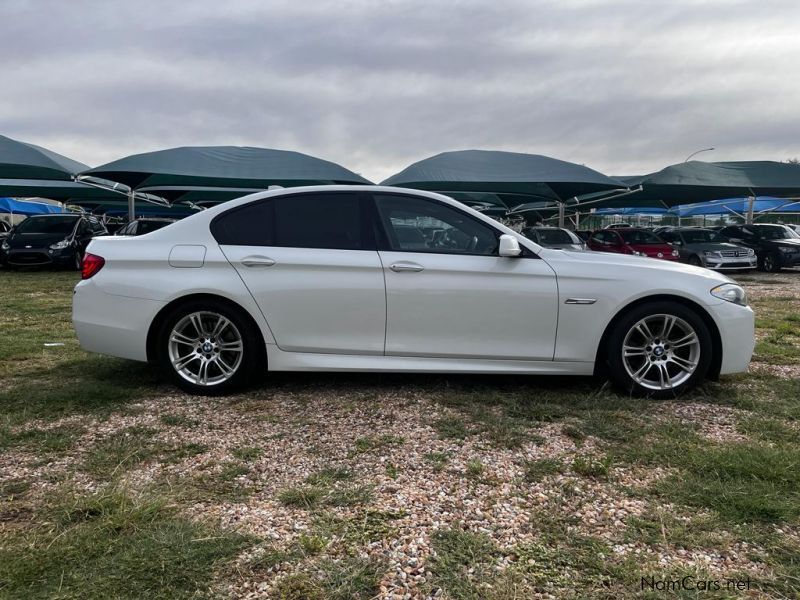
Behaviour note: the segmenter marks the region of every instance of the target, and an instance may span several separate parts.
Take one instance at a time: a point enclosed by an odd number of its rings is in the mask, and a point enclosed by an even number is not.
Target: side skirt
[[[285,352],[273,344],[267,344],[268,371],[329,371],[352,372],[407,372],[513,374],[527,373],[531,374],[572,375],[593,375],[594,363],[588,362],[499,360],[388,356]]]

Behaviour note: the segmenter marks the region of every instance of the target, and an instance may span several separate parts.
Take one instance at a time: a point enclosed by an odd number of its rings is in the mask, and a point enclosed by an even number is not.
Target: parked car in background
[[[30,216],[16,226],[0,246],[0,259],[4,265],[11,268],[33,266],[53,266],[64,267],[80,270],[82,258],[86,248],[93,237],[106,234],[106,229],[96,217],[82,214],[50,214]]]
[[[581,251],[586,249],[585,243],[576,235],[572,232],[566,229],[555,227],[537,226],[535,227],[527,227],[522,230],[522,235],[544,247],[566,250]]]
[[[757,258],[754,249],[731,243],[717,232],[708,229],[689,227],[675,227],[660,230],[657,235],[678,249],[681,261],[697,266],[701,266],[716,270],[748,270],[757,268]]]
[[[605,229],[594,232],[587,243],[590,250],[634,255],[673,261],[679,261],[679,251],[666,242],[653,232],[638,228],[623,228],[621,229]]]
[[[593,230],[575,230],[573,233],[579,237],[583,242],[587,242],[593,232]]]
[[[795,233],[799,236],[800,236],[800,225],[798,224],[786,224],[785,226],[791,229]]]
[[[220,204],[143,237],[96,238],[90,244],[73,298],[73,323],[83,349],[135,360],[158,362],[174,383],[195,394],[221,394],[243,385],[264,371],[333,371],[507,373],[591,375],[603,371],[628,393],[668,397],[681,393],[709,376],[746,370],[754,345],[754,318],[743,289],[722,274],[683,265],[628,256],[549,249],[446,196],[417,190],[367,185],[298,187],[262,192]],[[437,233],[432,236],[406,235],[409,227]]]
[[[769,272],[777,272],[784,268],[794,267],[800,265],[800,237],[787,227],[783,225],[771,224],[751,224],[747,225],[735,225],[724,227],[719,233],[729,241],[753,249],[757,256],[759,268]]]
[[[136,219],[123,227],[116,231],[115,235],[140,236],[162,228],[172,223],[176,222],[176,219],[166,218],[151,218],[149,217]]]

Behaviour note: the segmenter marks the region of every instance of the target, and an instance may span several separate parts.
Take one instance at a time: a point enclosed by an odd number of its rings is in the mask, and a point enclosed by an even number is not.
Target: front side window
[[[365,248],[359,197],[354,194],[303,194],[281,196],[251,203],[231,210],[219,216],[212,222],[211,231],[218,243],[225,245],[242,245],[305,248],[345,249],[357,250]]]
[[[539,237],[542,243],[547,244],[572,244],[576,243],[575,241],[567,231],[559,229],[538,230]]]
[[[407,196],[393,195],[376,195],[375,200],[380,219],[388,238],[390,248],[395,251],[477,255],[495,255],[498,250],[498,235],[495,230],[457,209],[436,201]]]

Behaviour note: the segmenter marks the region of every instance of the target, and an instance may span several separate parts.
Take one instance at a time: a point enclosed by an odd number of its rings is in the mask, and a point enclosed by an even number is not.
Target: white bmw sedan
[[[96,237],[87,249],[81,279],[74,291],[73,322],[83,349],[160,365],[179,387],[196,394],[222,394],[245,385],[260,371],[344,371],[509,373],[590,375],[603,372],[626,392],[659,397],[681,393],[709,376],[746,371],[754,346],[754,317],[741,286],[711,270],[641,257],[544,248],[487,217],[447,197],[433,193],[378,186],[317,186],[260,192],[214,207],[141,237]]]

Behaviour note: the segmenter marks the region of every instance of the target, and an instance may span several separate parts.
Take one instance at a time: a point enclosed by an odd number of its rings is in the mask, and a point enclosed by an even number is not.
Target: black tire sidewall
[[[692,255],[689,259],[688,262],[690,265],[703,267],[703,263],[701,259],[696,255]]]
[[[776,253],[771,253],[764,256],[764,271],[774,273],[780,271],[780,258]],[[772,263],[772,268],[769,268],[766,260],[771,259]]]
[[[222,395],[242,389],[250,383],[259,366],[266,369],[264,351],[261,347],[260,334],[254,324],[242,314],[242,311],[223,301],[210,299],[206,300],[194,300],[181,304],[170,312],[162,322],[157,334],[156,347],[156,360],[160,368],[173,383],[190,394],[212,396]],[[188,314],[200,311],[215,312],[229,319],[241,334],[243,345],[243,355],[242,360],[235,374],[227,381],[211,386],[202,386],[189,382],[176,372],[169,359],[168,346],[169,335],[178,321]]]
[[[613,383],[624,392],[637,396],[656,398],[670,398],[678,396],[694,387],[706,377],[712,361],[713,343],[708,327],[695,310],[678,302],[672,301],[658,301],[637,306],[627,311],[615,325],[607,340],[606,353],[610,377]],[[643,318],[655,314],[668,314],[681,318],[692,326],[698,336],[700,343],[700,359],[696,370],[688,380],[673,389],[665,390],[650,390],[633,381],[626,371],[623,362],[621,352],[624,338],[633,325]]]

